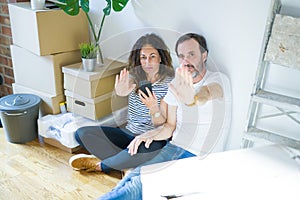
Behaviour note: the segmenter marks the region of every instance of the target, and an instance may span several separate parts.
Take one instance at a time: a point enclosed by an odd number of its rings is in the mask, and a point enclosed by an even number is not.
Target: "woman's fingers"
[[[138,92],[139,97],[143,104],[145,104],[147,108],[147,101],[144,93],[140,90],[139,89],[139,94]]]
[[[150,138],[146,140],[145,145],[146,148],[150,148],[149,147],[153,140],[154,139]]]
[[[115,80],[115,88],[119,83],[119,75],[117,73]]]
[[[139,146],[143,140],[142,140],[138,137],[135,138],[135,139],[131,141],[132,142],[128,145],[127,149],[128,147],[128,152],[131,156],[136,154]]]
[[[126,69],[125,67],[122,71],[121,69],[120,76],[120,82],[124,82],[123,83],[129,80],[129,73]]]
[[[131,155],[133,155],[135,142],[136,141],[136,137],[135,139],[131,141],[129,145],[127,146],[128,150],[128,153]]]
[[[151,92],[149,88],[147,87],[145,88],[147,92],[149,98],[153,98],[154,100],[154,95],[153,97],[154,92]]]
[[[134,156],[136,154],[140,145],[142,141],[143,140],[137,139],[137,141],[135,142],[133,154]]]
[[[137,138],[136,136],[127,147],[128,149],[128,153],[132,156],[136,154],[137,154],[139,146],[140,146],[142,142],[145,142],[145,147],[148,148],[149,148],[149,147],[153,141],[153,138],[149,137],[141,137],[137,136]]]
[[[148,97],[143,91],[139,89],[138,91],[139,95],[142,99],[146,99]]]
[[[143,140],[142,140],[139,138],[137,138],[134,144],[132,154],[130,155],[134,155],[137,154],[138,149]]]

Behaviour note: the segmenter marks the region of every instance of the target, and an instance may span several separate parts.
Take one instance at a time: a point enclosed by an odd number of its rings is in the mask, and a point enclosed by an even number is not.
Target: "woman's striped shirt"
[[[151,130],[155,128],[152,122],[152,119],[148,108],[142,102],[140,99],[138,94],[134,91],[132,91],[129,96],[129,101],[128,99],[129,104],[128,107],[128,115],[126,128],[136,135],[139,135],[149,130]],[[168,88],[168,83],[170,83],[173,78],[171,77],[166,77],[163,81],[158,81],[152,84],[152,90],[155,94],[157,98],[159,106],[162,98],[166,95]]]

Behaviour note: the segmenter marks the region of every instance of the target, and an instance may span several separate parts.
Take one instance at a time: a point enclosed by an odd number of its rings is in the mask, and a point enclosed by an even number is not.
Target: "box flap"
[[[120,62],[111,60],[109,59],[105,59],[104,62],[104,66],[97,66],[95,71],[93,72],[87,72],[82,69],[81,62],[79,63],[74,64],[66,66],[65,65],[62,69],[63,73],[67,74],[86,80],[91,81],[106,77],[112,75],[117,74],[125,67],[125,63]]]

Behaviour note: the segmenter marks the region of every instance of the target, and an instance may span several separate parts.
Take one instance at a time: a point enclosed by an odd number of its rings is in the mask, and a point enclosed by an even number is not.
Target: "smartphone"
[[[152,83],[150,82],[146,82],[148,83],[142,82],[144,83],[140,84],[139,90],[140,90],[144,93],[149,97],[149,95],[146,89],[146,86],[150,91],[152,94]]]

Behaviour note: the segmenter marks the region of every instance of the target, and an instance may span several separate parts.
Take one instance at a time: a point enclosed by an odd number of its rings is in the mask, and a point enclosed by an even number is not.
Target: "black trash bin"
[[[24,143],[29,142],[37,138],[38,134],[37,127],[37,122],[39,111],[39,107],[41,100],[38,96],[31,94],[13,94],[0,98],[0,115],[2,123],[6,136],[7,140],[12,143]]]

